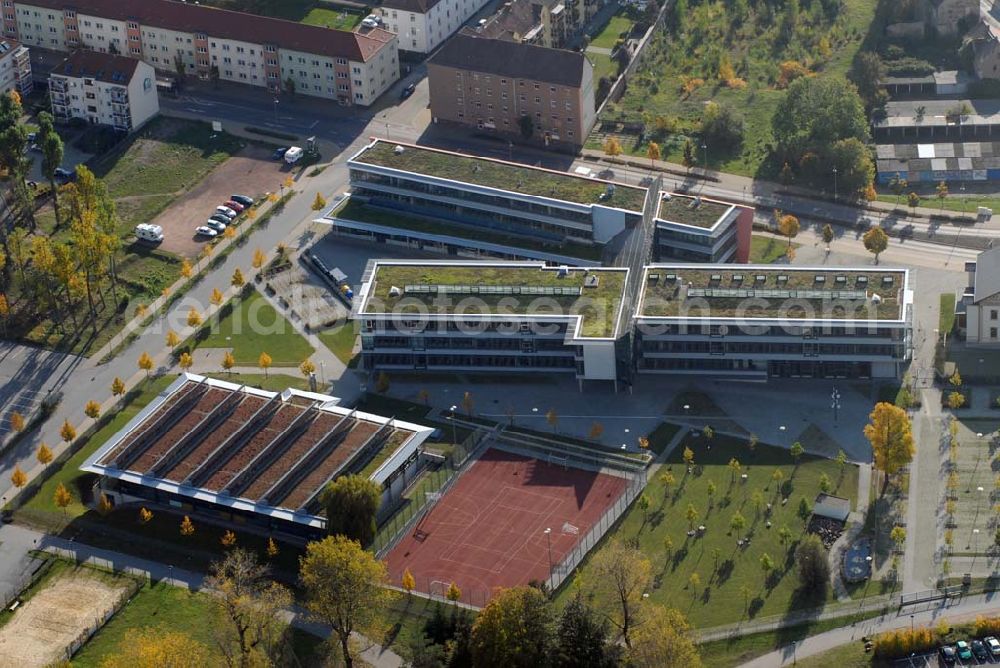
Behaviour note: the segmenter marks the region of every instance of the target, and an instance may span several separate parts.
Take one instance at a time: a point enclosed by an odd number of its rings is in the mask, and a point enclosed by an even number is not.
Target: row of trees
[[[15,222],[25,220],[34,226],[34,197],[28,185],[27,176],[31,163],[28,153],[28,130],[22,121],[23,111],[19,94],[14,90],[0,97],[0,169],[5,173],[10,184]],[[38,129],[34,142],[41,151],[42,158],[41,171],[50,184],[55,200],[57,225],[59,221],[58,190],[55,180],[55,170],[62,164],[64,148],[61,138],[55,130],[52,115],[42,111],[38,116]]]

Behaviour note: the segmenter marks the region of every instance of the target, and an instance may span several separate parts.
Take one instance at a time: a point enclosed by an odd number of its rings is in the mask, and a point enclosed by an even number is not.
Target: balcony
[[[127,89],[121,88],[111,89],[110,93],[111,101],[117,104],[128,104],[129,99]]]
[[[69,105],[69,96],[63,93],[57,93],[53,92],[51,95],[52,106],[57,107],[65,107]]]
[[[54,93],[64,93],[68,90],[68,85],[66,80],[61,78],[51,78],[49,83],[50,87],[50,91]]]

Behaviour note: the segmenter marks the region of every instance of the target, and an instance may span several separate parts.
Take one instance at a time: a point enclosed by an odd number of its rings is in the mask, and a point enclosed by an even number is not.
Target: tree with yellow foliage
[[[889,477],[911,462],[915,451],[909,416],[904,409],[887,402],[878,402],[870,414],[869,423],[864,428],[864,433],[872,448],[874,456],[874,467],[884,473],[885,477],[880,494],[884,494]]]
[[[180,632],[165,632],[161,629],[143,628],[129,633],[120,642],[114,653],[101,660],[100,668],[203,668],[217,663],[217,657],[203,644]]]
[[[628,665],[638,668],[699,668],[703,665],[698,651],[691,634],[690,627],[683,614],[674,609],[656,605],[647,605],[642,614],[643,622],[634,632],[631,645],[627,653]]]
[[[409,597],[416,585],[414,577],[408,568],[406,568],[401,579],[401,586],[406,592]]]
[[[316,368],[314,363],[309,359],[305,359],[299,366],[300,371],[304,377],[308,378],[311,374],[315,372]]]
[[[619,156],[622,152],[622,148],[620,142],[617,137],[611,136],[606,139],[604,143],[603,148],[605,155],[612,157]]]
[[[314,200],[311,206],[312,210],[319,211],[326,207],[327,203],[326,199],[318,192],[317,192]]]
[[[139,511],[139,519],[141,524],[148,524],[152,520],[154,515],[152,511],[149,510],[145,507],[141,507]]]
[[[180,273],[182,277],[186,278],[190,278],[193,272],[192,266],[187,259],[183,259],[180,266]]]
[[[107,516],[113,509],[113,505],[107,495],[103,493],[101,493],[98,500],[97,509],[100,515]]]
[[[267,542],[266,551],[267,556],[271,559],[275,558],[279,553],[279,548],[276,542],[273,537],[269,537]]]
[[[227,226],[222,233],[223,238],[227,239],[231,239],[235,237],[237,233],[236,232],[236,228],[232,226]]]
[[[217,288],[213,288],[212,292],[210,296],[209,300],[212,305],[218,306],[222,303],[224,296],[222,292]]]
[[[192,306],[189,310],[187,318],[187,322],[188,326],[192,327],[196,327],[200,325],[203,320],[202,316],[197,309]]]
[[[123,381],[119,377],[115,377],[111,385],[111,389],[113,396],[122,396],[125,392],[125,386]]]
[[[253,255],[252,266],[255,269],[260,269],[264,264],[266,260],[266,256],[263,250],[259,248],[255,248]]]
[[[446,599],[454,603],[460,600],[462,592],[455,582],[451,582],[448,587],[445,593]]]
[[[16,432],[20,432],[24,430],[26,423],[24,416],[16,410],[11,412],[9,420],[11,428]]]
[[[661,159],[661,148],[659,144],[651,141],[648,145],[646,155],[650,159],[651,163],[651,170],[653,167],[655,161]]]
[[[790,250],[792,239],[799,233],[800,225],[798,218],[789,214],[778,215],[780,212],[776,211],[777,218],[777,225],[780,235],[787,237],[787,249]]]
[[[41,442],[36,453],[36,459],[44,466],[48,465],[53,460],[54,456],[52,451],[46,443]]]
[[[245,284],[245,279],[240,268],[238,266],[234,271],[234,272],[231,278],[231,285],[237,289],[242,288]]]
[[[146,372],[146,377],[147,379],[154,365],[153,359],[151,357],[148,352],[143,351],[137,361],[137,367]]]
[[[232,368],[235,366],[236,362],[235,358],[231,351],[225,351],[223,357],[221,365],[224,371],[231,373]]]
[[[53,500],[56,506],[62,509],[64,513],[64,520],[66,516],[66,510],[72,501],[72,495],[62,482],[60,482],[55,489],[53,496]]]
[[[194,525],[188,515],[184,515],[182,521],[180,525],[180,534],[185,537],[193,535],[195,531]]]
[[[27,476],[20,467],[19,465],[16,465],[10,479],[13,485],[19,489],[26,485],[28,480]]]
[[[590,573],[583,586],[610,622],[619,632],[627,647],[631,647],[631,633],[636,624],[639,608],[643,600],[643,595],[651,582],[651,563],[639,550],[613,538],[607,545],[599,550],[591,559]]]
[[[235,546],[237,541],[236,534],[230,530],[226,530],[221,537],[220,540],[221,545],[225,548],[230,548]]]
[[[266,352],[262,351],[258,359],[258,366],[263,370],[265,374],[265,378],[268,378],[268,371],[272,364],[272,359],[270,355]]]
[[[173,348],[177,346],[180,342],[180,337],[174,330],[170,329],[167,333],[166,338],[166,344],[168,348]]]
[[[179,357],[178,361],[178,365],[182,370],[186,371],[192,367],[193,363],[193,359],[190,353],[184,351]]]
[[[101,404],[94,400],[90,400],[86,403],[84,411],[87,416],[93,419],[95,419],[99,417],[101,410]]]
[[[61,428],[60,433],[61,437],[64,442],[68,443],[75,439],[77,433],[75,428],[71,425],[67,418]]]

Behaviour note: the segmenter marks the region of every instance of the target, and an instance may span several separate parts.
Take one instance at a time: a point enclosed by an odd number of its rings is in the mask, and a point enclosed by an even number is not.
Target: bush
[[[889,631],[876,635],[873,642],[874,654],[877,658],[888,659],[900,658],[916,652],[922,652],[934,648],[938,642],[934,633],[930,628],[922,627],[913,630],[905,629]]]
[[[981,615],[976,617],[973,627],[973,636],[1000,635],[1000,617],[985,617]]]

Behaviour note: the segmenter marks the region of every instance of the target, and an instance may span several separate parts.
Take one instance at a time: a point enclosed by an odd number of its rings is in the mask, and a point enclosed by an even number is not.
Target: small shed
[[[846,498],[821,493],[817,495],[813,508],[813,514],[817,516],[831,519],[842,522],[846,520],[852,509],[850,500]]]

